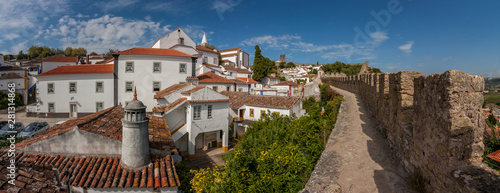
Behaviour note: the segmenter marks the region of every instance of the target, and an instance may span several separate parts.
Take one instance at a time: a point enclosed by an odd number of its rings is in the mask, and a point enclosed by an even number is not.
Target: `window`
[[[251,108],[249,109],[250,117],[254,117],[254,109]]]
[[[277,111],[274,111],[273,114],[275,114],[279,116],[281,114]]]
[[[76,86],[76,82],[70,82],[69,85],[69,92],[72,93],[76,93],[76,88],[77,90]]]
[[[243,92],[243,88],[238,88],[238,92]]]
[[[218,91],[218,87],[217,86],[213,86],[213,90],[217,92]]]
[[[48,83],[48,88],[47,86],[48,91],[47,89],[48,94],[53,94],[54,92],[54,83]]]
[[[160,91],[160,87],[161,83],[159,82],[153,82],[153,92],[155,92]]]
[[[125,72],[134,72],[134,63],[132,62],[126,62],[126,67]]]
[[[126,86],[125,84],[126,88],[125,91],[128,92],[132,92],[133,90],[133,82],[126,82]]]
[[[193,119],[196,120],[201,119],[201,106],[199,105],[195,106],[193,106]]]
[[[48,112],[51,113],[55,112],[55,104],[53,103],[48,103]]]
[[[179,73],[186,73],[186,64],[181,63],[179,67]]]
[[[96,82],[96,92],[98,93],[102,93],[103,91],[103,82]]]
[[[184,45],[184,37],[183,39],[182,37],[178,39],[178,44]]]
[[[160,73],[161,71],[161,63],[159,62],[154,62],[153,65],[153,72],[156,73]]]
[[[230,87],[228,87],[230,86],[226,87],[226,91],[230,91]]]
[[[205,55],[205,57],[203,57],[203,63],[208,63],[208,59]]]
[[[96,102],[96,112],[102,111],[103,109],[103,102]]]
[[[260,110],[260,118],[262,118],[263,119],[266,113],[266,111],[264,110]]]
[[[216,66],[218,64],[217,59],[218,58],[214,58],[213,61],[213,62]]]
[[[208,112],[207,110],[208,114],[207,118],[210,119],[212,118],[212,105],[208,105]]]

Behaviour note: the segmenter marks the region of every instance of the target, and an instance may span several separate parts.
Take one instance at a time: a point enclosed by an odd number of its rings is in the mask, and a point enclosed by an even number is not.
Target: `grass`
[[[496,92],[492,92],[490,93],[484,93],[484,100],[485,104],[498,104],[496,105],[500,104],[500,93]]]

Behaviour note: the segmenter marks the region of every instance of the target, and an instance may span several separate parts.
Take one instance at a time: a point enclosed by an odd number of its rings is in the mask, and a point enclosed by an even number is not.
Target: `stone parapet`
[[[484,79],[480,76],[474,76],[454,70],[449,70],[444,73],[425,76],[418,72],[404,71],[393,73],[366,74],[344,77],[322,77],[323,82],[359,95],[379,122],[379,126],[397,155],[409,173],[420,172],[429,182],[426,188],[432,192],[500,192],[500,174],[482,163],[482,156],[484,150],[483,139],[485,124],[485,118],[482,112]]]

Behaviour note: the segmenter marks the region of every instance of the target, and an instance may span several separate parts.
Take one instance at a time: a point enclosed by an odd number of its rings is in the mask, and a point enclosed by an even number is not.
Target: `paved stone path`
[[[382,192],[414,192],[414,190],[410,187],[406,173],[399,164],[386,139],[377,128],[377,124],[375,119],[368,110],[363,101],[356,95],[352,93],[333,87],[336,91],[344,96],[345,101],[343,102],[345,106],[343,116],[339,118],[335,128],[338,132],[335,137],[338,138],[332,148],[340,157],[342,163],[339,169],[339,175],[337,181],[341,188],[343,193]]]

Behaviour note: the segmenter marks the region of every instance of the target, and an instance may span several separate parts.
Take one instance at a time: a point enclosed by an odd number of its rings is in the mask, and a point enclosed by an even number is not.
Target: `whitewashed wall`
[[[38,97],[41,102],[37,103],[39,108],[38,112],[43,113],[48,113],[48,103],[55,103],[55,113],[69,113],[70,102],[77,102],[77,111],[80,113],[96,113],[96,102],[103,102],[103,110],[114,105],[113,98],[113,76],[111,72],[107,74],[83,74],[61,75],[41,76],[37,77],[38,81],[37,87]],[[77,93],[69,93],[69,82],[77,82]],[[96,91],[96,82],[103,82],[103,93],[97,93]],[[54,94],[48,94],[47,85],[49,83],[54,83]]]

